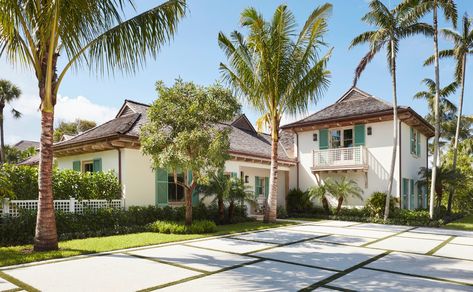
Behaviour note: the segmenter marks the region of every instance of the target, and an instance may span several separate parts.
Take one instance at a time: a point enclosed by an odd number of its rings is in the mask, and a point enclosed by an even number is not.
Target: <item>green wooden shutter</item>
[[[409,179],[403,178],[402,198],[402,205],[404,209],[407,209],[409,205],[408,204],[409,183]]]
[[[102,170],[102,162],[101,158],[97,158],[99,159],[94,159],[93,162],[93,172],[101,172]]]
[[[167,206],[168,204],[168,174],[167,170],[161,168],[156,170],[155,175],[156,173],[155,194],[155,202],[157,206]]]
[[[269,177],[265,177],[265,197],[267,198],[269,194]]]
[[[410,209],[413,210],[415,209],[415,195],[414,180],[411,179],[410,182],[410,201],[409,199],[410,205]]]
[[[81,169],[81,162],[79,161],[73,161],[73,165],[72,167],[74,171],[79,171],[80,173]]]
[[[258,176],[255,176],[255,196],[258,196],[259,195],[260,179]]]
[[[199,194],[197,190],[197,188],[195,188],[192,194],[192,205],[194,206],[198,206],[200,202]],[[192,182],[193,176],[192,171],[189,171],[188,174],[188,184],[191,184]]]
[[[320,129],[319,132],[319,149],[324,150],[322,149],[327,149],[329,148],[328,141],[328,129]]]
[[[421,149],[420,145],[421,147],[420,138],[420,132],[417,132],[417,143],[416,147],[417,145],[416,149],[417,153],[416,152],[417,156],[419,156],[421,155]]]
[[[423,208],[423,198],[422,185],[417,182],[417,207],[419,208]]]
[[[410,153],[412,154],[416,154],[415,150],[414,137],[414,130],[411,126],[410,131]]]
[[[354,126],[354,145],[357,146],[364,146],[365,144],[365,125],[363,124],[358,124]]]

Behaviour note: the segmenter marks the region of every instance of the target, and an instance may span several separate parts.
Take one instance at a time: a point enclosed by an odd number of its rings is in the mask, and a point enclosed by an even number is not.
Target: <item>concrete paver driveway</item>
[[[428,228],[418,228],[338,221],[318,221],[297,225],[218,238],[205,239],[133,249],[91,256],[73,258],[1,269],[5,279],[0,275],[0,290],[18,291],[22,289],[8,281],[13,279],[27,287],[43,291],[152,291],[161,289],[171,291],[294,291],[302,290],[335,291],[473,291],[473,232]]]

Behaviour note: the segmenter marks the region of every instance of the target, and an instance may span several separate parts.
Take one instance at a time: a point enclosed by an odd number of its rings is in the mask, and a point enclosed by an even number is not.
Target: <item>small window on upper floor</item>
[[[82,164],[82,171],[85,172],[92,172],[90,173],[94,172],[93,161],[83,161]]]
[[[410,130],[410,153],[418,157],[419,157],[421,152],[420,145],[420,133],[418,130],[411,127]]]

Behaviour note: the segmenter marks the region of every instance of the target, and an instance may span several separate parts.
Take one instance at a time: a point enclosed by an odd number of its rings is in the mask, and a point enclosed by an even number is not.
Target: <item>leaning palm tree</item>
[[[432,11],[433,18],[433,22],[432,26],[433,30],[434,59],[436,92],[434,102],[435,126],[435,132],[433,145],[434,149],[432,167],[432,172],[430,192],[430,204],[429,208],[430,218],[434,219],[434,199],[438,165],[440,162],[440,128],[441,124],[440,111],[440,86],[439,63],[438,34],[438,8],[442,9],[445,17],[447,21],[452,21],[454,27],[456,27],[457,19],[457,11],[455,3],[453,0],[405,0],[405,3],[412,8],[410,14],[410,18],[417,19],[423,16],[430,11]]]
[[[329,71],[325,68],[331,52],[322,57],[318,57],[321,47],[327,45],[322,41],[327,29],[327,17],[333,5],[325,4],[312,11],[306,22],[298,34],[295,30],[296,25],[294,16],[288,9],[286,5],[280,5],[276,10],[271,21],[267,21],[253,8],[246,8],[241,15],[241,25],[249,30],[247,37],[237,31],[232,32],[229,38],[221,32],[218,37],[219,45],[226,54],[229,65],[221,63],[220,68],[223,76],[235,90],[239,94],[247,98],[250,104],[270,121],[269,126],[271,133],[272,148],[271,153],[270,186],[264,217],[264,221],[276,221],[278,174],[278,152],[279,130],[281,119],[285,114],[294,115],[298,113],[305,113],[310,103],[318,100],[329,84]]]
[[[224,199],[227,198],[230,191],[231,186],[231,182],[229,177],[225,175],[223,170],[221,170],[216,173],[212,175],[208,184],[206,185],[202,185],[198,187],[198,192],[202,192],[204,194],[204,198],[207,197],[213,197],[214,201],[216,200],[217,202],[219,217],[219,222],[223,224],[225,217],[225,212]]]
[[[319,186],[314,186],[308,189],[308,193],[310,200],[317,200],[321,202],[324,210],[326,214],[330,214],[330,205],[328,200],[327,197],[328,191],[327,193],[327,188],[324,184]]]
[[[161,46],[172,38],[176,30],[178,22],[185,12],[185,0],[171,0],[129,19],[123,19],[125,5],[134,6],[132,0],[72,1],[46,0],[42,1],[24,0],[0,0],[0,56],[5,55],[13,63],[21,63],[32,69],[38,81],[40,102],[41,123],[39,175],[39,199],[34,250],[57,250],[57,236],[52,193],[53,133],[54,110],[58,91],[63,80],[70,68],[84,65],[101,73],[114,73],[116,69],[129,73],[133,73],[144,65],[147,58],[156,56]],[[65,64],[62,69],[59,64]]]
[[[0,82],[0,164],[3,164],[5,161],[5,155],[4,132],[4,116],[3,114],[5,106],[10,103],[19,98],[21,94],[21,90],[16,86],[9,81],[2,79]],[[21,113],[17,110],[15,108],[11,108],[11,112],[14,118],[21,118]]]
[[[449,57],[453,57],[456,61],[455,77],[460,86],[460,93],[458,103],[458,110],[455,135],[453,146],[453,162],[452,167],[454,172],[456,171],[458,148],[462,115],[463,111],[463,104],[465,84],[467,57],[468,55],[473,54],[473,38],[472,19],[468,17],[466,12],[462,19],[462,31],[458,32],[450,29],[442,29],[441,31],[443,35],[454,43],[453,49],[439,51],[439,58]],[[450,215],[454,193],[455,188],[452,187],[449,194],[447,211]],[[426,60],[425,65],[431,64],[434,60],[434,55]]]
[[[333,180],[329,179],[325,180],[325,183],[327,191],[338,200],[336,211],[337,215],[340,211],[344,201],[351,197],[355,197],[361,199],[362,201],[362,197],[363,191],[354,180],[348,179],[346,177],[342,177],[337,180]]]
[[[429,25],[424,23],[417,22],[417,18],[409,17],[410,8],[402,3],[393,9],[389,9],[379,0],[372,0],[369,5],[370,11],[361,19],[366,23],[376,26],[376,30],[369,31],[365,32],[354,38],[349,48],[362,44],[368,43],[370,47],[368,52],[361,60],[355,71],[354,86],[367,66],[382,49],[386,47],[387,55],[387,62],[390,72],[392,80],[393,126],[393,145],[387,190],[388,196],[391,196],[394,177],[394,173],[398,141],[398,113],[397,96],[396,63],[397,53],[399,49],[399,41],[404,38],[417,34],[421,34],[428,35],[432,33]],[[384,221],[389,217],[389,206],[390,200],[388,199],[385,206]]]

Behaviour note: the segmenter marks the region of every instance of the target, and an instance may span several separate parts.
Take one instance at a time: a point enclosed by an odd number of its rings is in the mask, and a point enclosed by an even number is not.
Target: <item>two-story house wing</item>
[[[299,121],[283,126],[283,130],[295,132],[294,145],[294,155],[297,161],[295,182],[301,190],[305,190],[312,186],[323,184],[327,178],[337,179],[343,176],[356,181],[363,191],[363,200],[352,198],[348,199],[347,206],[363,206],[372,193],[378,191],[385,192],[387,188],[394,144],[393,135],[393,108],[391,104],[373,96],[353,86],[333,104]],[[398,199],[400,208],[414,209],[427,206],[427,197],[426,190],[419,183],[419,168],[427,166],[428,148],[428,139],[434,135],[434,128],[410,107],[398,106],[398,113],[399,122],[398,131],[398,149],[395,161],[394,179],[392,191],[392,195]]]

